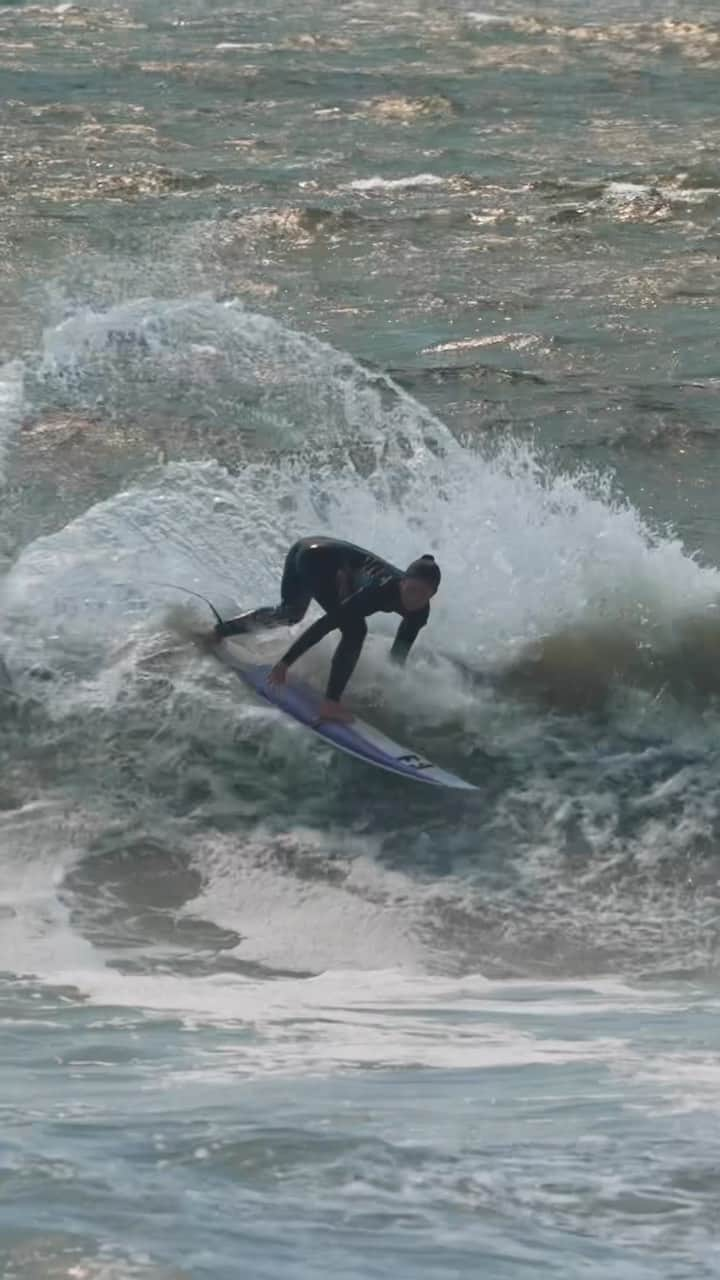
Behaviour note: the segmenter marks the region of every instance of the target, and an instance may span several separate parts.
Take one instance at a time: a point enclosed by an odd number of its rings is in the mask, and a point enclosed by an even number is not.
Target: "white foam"
[[[203,840],[195,864],[207,881],[202,893],[185,911],[238,931],[243,939],[236,951],[237,956],[284,968],[315,971],[341,966],[358,970],[382,967],[418,967],[422,953],[418,937],[413,935],[412,881],[404,874],[385,871],[374,859],[376,847],[368,838],[352,837],[339,830],[318,831],[293,825],[292,833],[277,835],[259,829],[251,838]]]
[[[59,896],[58,888],[67,872],[85,849],[89,833],[98,827],[81,810],[69,811],[63,803],[46,799],[0,814],[0,846],[3,850],[0,889],[0,971],[18,974],[42,974],[52,981],[61,970],[101,963],[93,947],[74,931],[70,922],[70,912]]]
[[[610,200],[625,201],[643,201],[648,199],[654,194],[654,188],[644,184],[634,183],[627,181],[612,181],[607,184],[604,195]]]
[[[479,26],[504,25],[510,21],[506,15],[496,14],[480,11],[470,11],[465,16],[466,20]]]
[[[393,971],[329,971],[315,977],[252,981],[223,974],[201,979],[163,975],[119,975],[108,970],[65,971],[57,980],[75,985],[98,1004],[177,1014],[190,1026],[205,1024],[252,1033],[228,1038],[218,1050],[203,1051],[195,1073],[207,1079],[234,1081],[239,1073],[302,1075],[371,1067],[421,1067],[452,1070],[511,1068],[531,1064],[559,1065],[581,1061],[619,1064],[634,1058],[623,1038],[601,1035],[579,1040],[573,1026],[569,1036],[545,1036],[494,1016],[490,995],[503,989],[478,975],[456,981]],[[524,1013],[528,992],[526,985],[514,1014]],[[592,987],[588,984],[588,1012],[592,1013]]]
[[[190,402],[198,412],[222,421],[229,432],[254,433],[266,446],[283,451],[311,443],[324,450],[353,441],[379,453],[393,434],[449,440],[447,429],[398,387],[392,387],[392,404],[385,393],[390,381],[363,369],[346,354],[231,300],[221,303],[202,295],[181,299],[135,298],[100,311],[86,306],[45,331],[39,372],[44,398],[56,387],[65,405],[68,399],[83,409],[100,398],[101,411],[109,417],[160,407],[176,418]]]
[[[425,187],[441,186],[445,184],[446,179],[438,175],[425,173],[395,179],[386,179],[376,176],[365,179],[357,179],[348,184],[349,189],[360,192],[390,192],[408,190]]]
[[[720,1114],[720,1075],[717,1051],[704,1051],[694,1046],[673,1052],[658,1052],[654,1050],[646,1053],[631,1052],[623,1056],[622,1062],[614,1063],[616,1071],[644,1088],[635,1103],[636,1108],[647,1110],[655,1115],[657,1109],[658,1095],[663,1099],[663,1105],[673,1112],[686,1113],[699,1111]]]
[[[224,41],[215,45],[216,50],[221,51],[265,52],[272,51],[274,47],[271,43],[265,42],[242,42]]]

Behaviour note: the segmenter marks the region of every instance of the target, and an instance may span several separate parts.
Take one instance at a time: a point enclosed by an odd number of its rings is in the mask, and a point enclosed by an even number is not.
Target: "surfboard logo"
[[[397,762],[420,770],[434,767],[431,762],[425,760],[415,753],[408,753],[396,757]]]

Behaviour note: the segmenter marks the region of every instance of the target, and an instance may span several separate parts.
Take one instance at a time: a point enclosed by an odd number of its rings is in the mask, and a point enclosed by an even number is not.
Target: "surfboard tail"
[[[290,621],[283,611],[282,607],[265,606],[241,613],[233,618],[220,622],[216,628],[216,632],[220,638],[228,638],[234,636],[250,634],[262,630],[291,625]]]

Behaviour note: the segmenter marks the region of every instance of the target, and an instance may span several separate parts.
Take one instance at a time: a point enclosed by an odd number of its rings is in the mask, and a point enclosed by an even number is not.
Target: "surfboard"
[[[338,749],[380,769],[426,784],[468,791],[476,791],[477,787],[395,742],[377,729],[356,717],[349,725],[318,720],[322,695],[305,682],[291,679],[284,685],[270,685],[267,678],[272,665],[246,662],[222,641],[213,650],[217,658],[266,701]]]

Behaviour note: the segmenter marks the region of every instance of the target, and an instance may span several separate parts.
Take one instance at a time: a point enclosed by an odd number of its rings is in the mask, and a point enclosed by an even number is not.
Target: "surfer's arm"
[[[414,642],[419,632],[427,623],[429,616],[429,606],[403,618],[398,629],[390,654],[392,660],[399,665],[403,665]]]
[[[338,610],[323,615],[301,633],[283,656],[282,662],[285,666],[290,667],[311,648],[338,626],[337,616]]]
[[[304,631],[282,658],[282,663],[289,668],[305,653],[333,630],[341,629],[342,637],[333,657],[327,689],[327,698],[338,702],[355,667],[367,633],[365,618],[368,614],[376,612],[381,602],[379,587],[374,584],[357,592],[342,604],[324,615]]]
[[[367,634],[367,626],[362,615],[357,615],[353,620],[352,626],[343,627],[342,636],[333,656],[330,673],[326,689],[326,698],[332,702],[338,703],[355,668]]]

